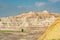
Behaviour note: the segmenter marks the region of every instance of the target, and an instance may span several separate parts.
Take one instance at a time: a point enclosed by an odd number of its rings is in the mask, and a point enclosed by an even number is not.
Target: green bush
[[[21,32],[24,32],[24,29],[21,29]]]

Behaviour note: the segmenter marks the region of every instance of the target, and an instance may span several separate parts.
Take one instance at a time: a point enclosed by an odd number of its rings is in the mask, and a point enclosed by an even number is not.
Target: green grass
[[[20,32],[22,31],[18,31],[8,30],[0,30],[0,32]]]
[[[28,32],[28,33],[32,31],[33,30],[26,30],[23,29],[19,30],[0,30],[0,32]]]

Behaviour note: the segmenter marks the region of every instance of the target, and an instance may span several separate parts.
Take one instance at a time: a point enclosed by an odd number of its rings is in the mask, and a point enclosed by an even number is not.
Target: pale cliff
[[[19,30],[20,28],[29,27],[46,27],[50,25],[59,15],[60,17],[60,14],[57,14],[46,11],[40,12],[36,12],[30,11],[32,12],[25,13],[15,16],[8,17],[2,18],[0,18],[0,27],[1,31],[2,29],[6,30],[5,29],[15,30]]]

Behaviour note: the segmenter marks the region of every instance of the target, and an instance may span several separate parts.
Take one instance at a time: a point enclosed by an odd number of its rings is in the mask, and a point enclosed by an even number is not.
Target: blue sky
[[[60,0],[0,0],[0,17],[1,17],[14,16],[19,14],[31,11],[40,11],[47,10],[51,12],[53,12],[60,13]]]

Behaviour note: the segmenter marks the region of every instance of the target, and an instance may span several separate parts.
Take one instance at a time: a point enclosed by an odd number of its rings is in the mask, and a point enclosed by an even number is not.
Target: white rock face
[[[4,18],[0,18],[0,30],[6,30],[4,29],[9,30],[19,30],[20,28],[29,27],[46,27],[50,25],[58,16],[58,15],[53,14],[46,11],[42,12],[31,12],[23,14],[16,16],[8,17]],[[56,18],[56,16],[57,16],[57,17]]]

